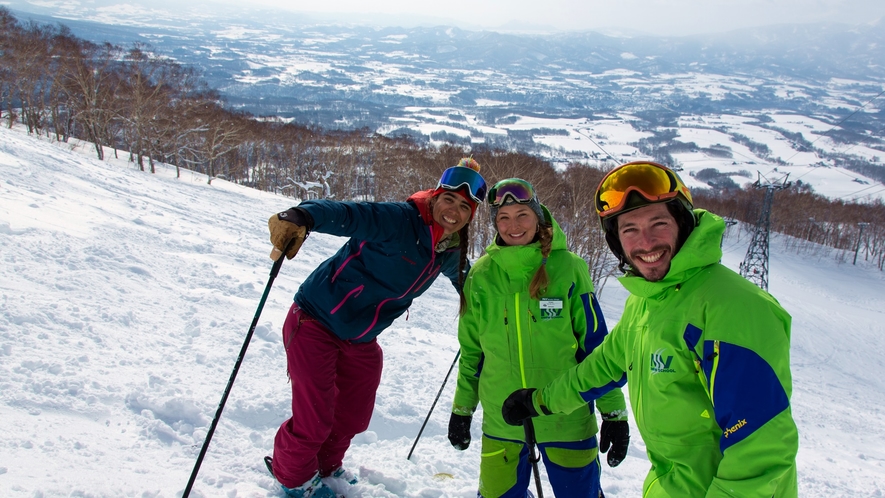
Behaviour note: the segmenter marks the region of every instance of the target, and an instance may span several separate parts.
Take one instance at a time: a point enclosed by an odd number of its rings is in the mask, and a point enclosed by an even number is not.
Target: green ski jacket
[[[482,403],[483,413],[482,431],[489,437],[518,441],[524,441],[524,428],[507,425],[502,418],[502,403],[510,393],[519,388],[543,386],[577,364],[602,342],[608,331],[594,294],[587,264],[583,259],[567,250],[566,237],[547,209],[543,207],[547,220],[553,225],[554,234],[547,264],[550,285],[540,301],[529,298],[529,285],[542,260],[540,242],[519,246],[502,246],[492,243],[471,269],[465,282],[466,310],[460,319],[458,335],[461,351],[453,412],[460,415],[472,415],[478,403]],[[626,378],[619,377],[617,382],[609,379],[599,388],[589,389],[582,401],[566,414],[557,414],[537,419],[534,425],[537,442],[585,440],[597,434],[597,424],[593,409],[593,400],[598,398],[598,409],[604,413],[618,412],[626,416],[626,405],[621,388]]]
[[[585,403],[579,393],[606,384],[626,372],[633,413],[652,467],[644,483],[644,498],[720,497],[763,498],[797,497],[796,456],[798,449],[798,432],[791,413],[790,332],[791,317],[772,296],[719,263],[722,253],[719,245],[726,226],[720,217],[702,210],[695,210],[700,222],[672,261],[668,274],[659,282],[650,282],[638,276],[627,275],[619,280],[630,291],[622,317],[605,342],[577,366],[536,393],[535,402],[555,412],[572,412]]]

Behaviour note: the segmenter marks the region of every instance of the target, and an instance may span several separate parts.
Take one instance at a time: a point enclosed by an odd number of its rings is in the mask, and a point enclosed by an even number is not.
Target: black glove
[[[535,410],[533,402],[533,395],[536,390],[535,388],[525,388],[512,392],[504,402],[502,408],[502,416],[506,423],[516,426],[523,425],[523,421],[528,418],[539,416],[539,413]]]
[[[294,207],[286,211],[271,216],[268,222],[270,238],[274,248],[271,254],[271,259],[278,259],[283,250],[288,249],[286,256],[290,260],[296,255],[312,227],[313,221],[308,213],[302,209]]]
[[[611,467],[616,467],[623,461],[627,454],[630,439],[629,432],[629,426],[627,421],[608,421],[604,420],[601,427],[599,448],[602,453],[608,453],[607,458],[608,465]]]
[[[453,447],[459,450],[466,450],[469,446],[471,439],[470,429],[472,420],[472,416],[459,415],[452,412],[450,418],[448,428],[448,438]]]

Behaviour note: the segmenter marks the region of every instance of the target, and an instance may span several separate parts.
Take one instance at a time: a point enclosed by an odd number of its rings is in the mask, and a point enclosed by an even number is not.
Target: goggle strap
[[[514,202],[518,204],[527,204],[532,202],[533,198],[527,200],[519,198],[511,192],[506,192],[501,196],[500,201],[496,198],[492,205],[495,206],[501,206],[507,203],[507,199],[510,198]]]
[[[444,184],[439,184],[437,188],[441,188],[447,191],[452,192],[456,192],[463,189],[467,193],[471,200],[477,204],[481,204],[482,200],[477,198],[474,194],[470,186],[467,182],[465,182],[457,186],[453,186]]]

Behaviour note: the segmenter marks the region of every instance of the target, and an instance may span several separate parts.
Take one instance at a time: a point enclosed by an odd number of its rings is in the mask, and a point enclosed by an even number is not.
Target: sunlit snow
[[[89,148],[48,142],[2,126],[0,136],[0,494],[5,497],[178,497],[183,491],[266,284],[270,266],[266,219],[298,201],[254,190],[188,172],[175,179],[174,170],[161,164],[156,174],[141,172],[123,159],[98,162]],[[792,242],[774,235],[770,263],[770,290],[793,316],[793,411],[800,431],[799,473],[801,497],[869,497],[885,495],[885,359],[885,275],[860,257],[856,266],[823,248],[809,247],[798,253],[784,248]],[[441,279],[379,338],[385,353],[385,368],[371,427],[355,439],[344,463],[361,475],[361,483],[347,492],[347,497],[475,497],[480,456],[477,443],[464,452],[453,450],[445,435],[454,382],[450,378],[410,461],[405,458],[456,354],[457,298],[450,285]],[[263,465],[277,427],[288,416],[290,399],[279,329],[299,282],[343,240],[315,232],[295,259],[283,263],[191,495],[209,497],[282,497],[278,487]],[[638,497],[648,465],[642,442],[631,419],[633,437],[627,459],[615,470],[604,466],[603,483],[608,498]],[[609,281],[600,297],[609,326],[618,320],[626,293],[616,281]],[[724,263],[735,270],[745,254],[749,237],[733,227],[724,242]],[[473,426],[474,442],[480,437],[478,419]],[[553,495],[545,480],[545,496]]]

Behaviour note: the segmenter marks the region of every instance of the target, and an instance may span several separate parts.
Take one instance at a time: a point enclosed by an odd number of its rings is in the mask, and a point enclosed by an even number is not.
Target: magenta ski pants
[[[380,382],[383,360],[381,348],[375,340],[368,343],[353,343],[339,339],[334,334],[293,303],[283,327],[283,339],[287,356],[288,371],[292,389],[292,417],[285,421],[278,430],[274,440],[273,469],[274,475],[280,483],[289,488],[297,487],[309,480],[318,471],[325,477],[339,467],[354,435],[367,430],[373,410],[376,392]]]

